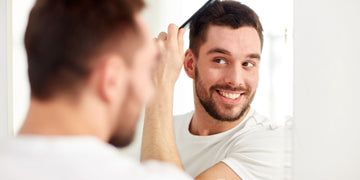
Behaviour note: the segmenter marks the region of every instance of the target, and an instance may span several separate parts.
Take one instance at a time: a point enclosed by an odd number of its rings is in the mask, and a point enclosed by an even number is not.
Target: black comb
[[[216,0],[208,0],[205,4],[192,15],[187,21],[180,26],[180,28],[185,28],[191,21],[195,15],[204,11],[209,5],[215,1],[218,1]]]

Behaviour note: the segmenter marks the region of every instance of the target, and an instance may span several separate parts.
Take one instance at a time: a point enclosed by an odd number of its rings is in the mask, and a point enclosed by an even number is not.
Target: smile
[[[216,91],[223,96],[223,97],[234,100],[241,96],[241,93],[228,93],[218,90]]]

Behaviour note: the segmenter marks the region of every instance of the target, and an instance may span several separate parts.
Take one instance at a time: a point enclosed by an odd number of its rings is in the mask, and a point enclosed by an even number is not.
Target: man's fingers
[[[171,47],[177,46],[178,29],[178,27],[174,24],[170,24],[168,27],[168,39],[169,43],[168,41],[169,46],[173,46]]]
[[[183,38],[185,31],[184,27],[183,29],[182,27],[180,30],[179,28],[178,35],[177,39],[178,37],[178,42],[179,52],[182,53],[184,52],[184,42]]]
[[[156,42],[156,44],[160,53],[160,54],[164,54],[165,50],[166,51],[165,47],[164,42],[163,40],[159,40],[159,38]]]
[[[167,39],[167,33],[163,32],[160,32],[158,36],[158,39],[164,41],[168,40]]]
[[[174,24],[170,24],[168,27],[168,33],[163,32],[159,33],[157,40],[158,41],[162,41],[168,50],[177,51],[181,53],[185,52],[184,51],[184,42],[183,38],[185,31],[185,29],[184,28],[180,29]]]

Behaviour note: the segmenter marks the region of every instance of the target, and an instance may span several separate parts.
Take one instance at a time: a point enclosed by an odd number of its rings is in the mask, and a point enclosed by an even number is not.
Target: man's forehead
[[[254,54],[258,53],[259,55],[261,52],[261,43],[260,38],[255,28],[247,26],[243,26],[235,29],[231,27],[227,26],[210,25],[207,32],[206,37],[206,41],[200,46],[200,53],[208,53],[207,51],[209,51],[216,48],[225,50],[233,54],[239,51],[246,52]],[[201,51],[206,51],[202,52]]]

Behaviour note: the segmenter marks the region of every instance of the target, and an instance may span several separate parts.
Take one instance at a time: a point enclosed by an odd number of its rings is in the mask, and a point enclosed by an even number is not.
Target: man
[[[149,99],[153,90],[151,75],[158,52],[139,13],[145,4],[141,0],[38,0],[30,13],[29,20],[25,36],[25,45],[28,57],[28,69],[31,91],[31,104],[25,121],[19,133],[19,137],[0,140],[0,179],[95,179],[190,179],[185,174],[171,165],[153,161],[142,164],[132,161],[123,155],[119,155],[117,150],[114,146],[110,146],[107,142],[119,147],[127,146],[133,138],[134,130],[141,108]]]
[[[282,130],[273,126],[268,120],[257,113],[250,105],[254,97],[258,83],[260,59],[263,41],[262,27],[258,17],[254,11],[239,2],[231,1],[216,1],[200,13],[195,15],[190,26],[190,48],[185,52],[184,68],[188,76],[193,79],[195,111],[178,117],[172,117],[172,109],[174,85],[180,70],[180,66],[162,65],[168,69],[158,70],[164,74],[155,78],[157,82],[155,100],[146,108],[143,142],[143,150],[153,146],[154,151],[143,151],[142,160],[154,158],[173,162],[197,179],[241,179],[245,180],[262,179],[283,179],[283,143]],[[177,47],[167,45],[174,41],[176,36],[169,30],[169,34],[165,33],[159,34],[158,41],[163,45],[161,50],[167,52],[167,61],[163,61],[164,64],[180,64],[182,58],[181,49]]]

